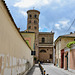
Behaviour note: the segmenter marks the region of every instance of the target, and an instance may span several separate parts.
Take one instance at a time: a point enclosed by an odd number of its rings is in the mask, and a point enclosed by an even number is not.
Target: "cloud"
[[[75,27],[71,27],[71,30],[75,31]]]
[[[61,28],[60,29],[60,24],[55,24],[55,27],[60,30]]]
[[[39,31],[44,32],[54,30],[55,32],[55,38],[61,34],[62,36],[67,29],[68,29],[71,24],[73,19],[74,19],[75,11],[75,0],[13,0],[15,1],[11,0],[4,0],[7,2],[10,9],[13,14],[13,16],[15,19],[15,21],[17,24],[18,25],[21,27],[22,26],[21,30],[25,30],[24,27],[26,28],[27,26],[27,18],[26,18],[27,16],[26,11],[31,9],[31,8],[35,7],[35,9],[39,10],[41,12],[39,22]],[[70,30],[67,32],[71,31],[70,32],[75,30],[75,28],[73,25]],[[22,20],[20,23],[21,18]]]
[[[60,25],[61,23],[62,28],[67,27],[69,24],[70,20],[62,20],[64,21],[59,21]]]
[[[16,7],[23,8],[28,8],[36,6],[35,7],[37,6],[35,5],[39,6],[37,7],[49,4],[50,1],[53,1],[51,0],[21,0],[13,5]]]
[[[70,23],[70,20],[66,19],[65,20],[61,20],[56,23],[55,22],[55,27],[60,30],[62,28],[68,27]]]
[[[45,24],[47,25],[44,24],[41,24],[41,26],[39,26],[39,31],[42,32],[48,32],[52,31],[52,30],[49,25]]]
[[[43,28],[39,27],[39,31],[40,30]]]
[[[56,9],[58,4],[58,8],[60,4],[60,6],[63,6],[68,2],[64,0],[63,1],[61,0],[20,0],[13,5],[16,7],[23,8],[27,8],[34,7],[38,8],[42,6],[48,5],[52,5],[53,7],[51,8]],[[37,6],[36,7],[36,5],[37,5]]]
[[[21,14],[27,18],[27,14],[26,11],[20,11]]]

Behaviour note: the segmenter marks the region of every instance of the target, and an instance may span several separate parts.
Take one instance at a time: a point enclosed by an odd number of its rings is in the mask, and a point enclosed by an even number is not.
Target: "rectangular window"
[[[31,51],[31,55],[35,55],[37,53],[35,51]]]
[[[50,59],[54,58],[53,57],[52,53],[51,55],[50,53]]]

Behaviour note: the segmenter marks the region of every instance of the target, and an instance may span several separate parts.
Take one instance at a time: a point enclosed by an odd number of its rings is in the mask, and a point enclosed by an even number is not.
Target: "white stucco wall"
[[[6,8],[2,1],[0,0],[0,75],[16,75],[25,71],[26,71],[27,62],[25,61],[29,61],[29,65],[30,63],[29,67],[32,67],[33,65],[33,56],[31,56],[31,50],[30,49],[20,35],[11,19],[11,18],[8,13]]]

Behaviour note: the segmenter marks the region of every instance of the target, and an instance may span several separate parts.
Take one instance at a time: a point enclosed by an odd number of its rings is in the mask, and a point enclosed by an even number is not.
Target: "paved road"
[[[66,70],[56,67],[52,64],[45,63],[47,64],[42,64],[42,65],[46,71],[46,74],[53,75],[75,75],[75,74],[67,70]],[[41,75],[41,72],[37,63],[28,73],[27,75]]]
[[[74,73],[67,71],[69,70],[63,70],[65,69],[58,68],[54,66],[52,65],[54,64],[44,64],[42,65],[46,71],[46,74],[53,75],[75,75]],[[37,73],[37,75],[38,75],[38,74]]]
[[[41,75],[41,72],[39,67],[37,63],[28,73],[27,75]]]

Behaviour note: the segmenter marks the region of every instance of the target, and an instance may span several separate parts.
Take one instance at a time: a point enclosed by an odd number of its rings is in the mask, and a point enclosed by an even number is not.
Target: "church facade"
[[[37,10],[28,10],[27,12],[28,16],[27,21],[27,30],[25,31],[30,32],[34,32],[35,34],[35,53],[36,51],[35,57],[36,59],[41,61],[42,62],[53,62],[53,44],[54,36],[54,32],[50,31],[52,32],[39,32],[39,18],[40,12]]]
[[[39,47],[38,45],[39,49],[39,60],[43,62],[53,62],[53,41],[54,33],[50,32],[39,32]]]

